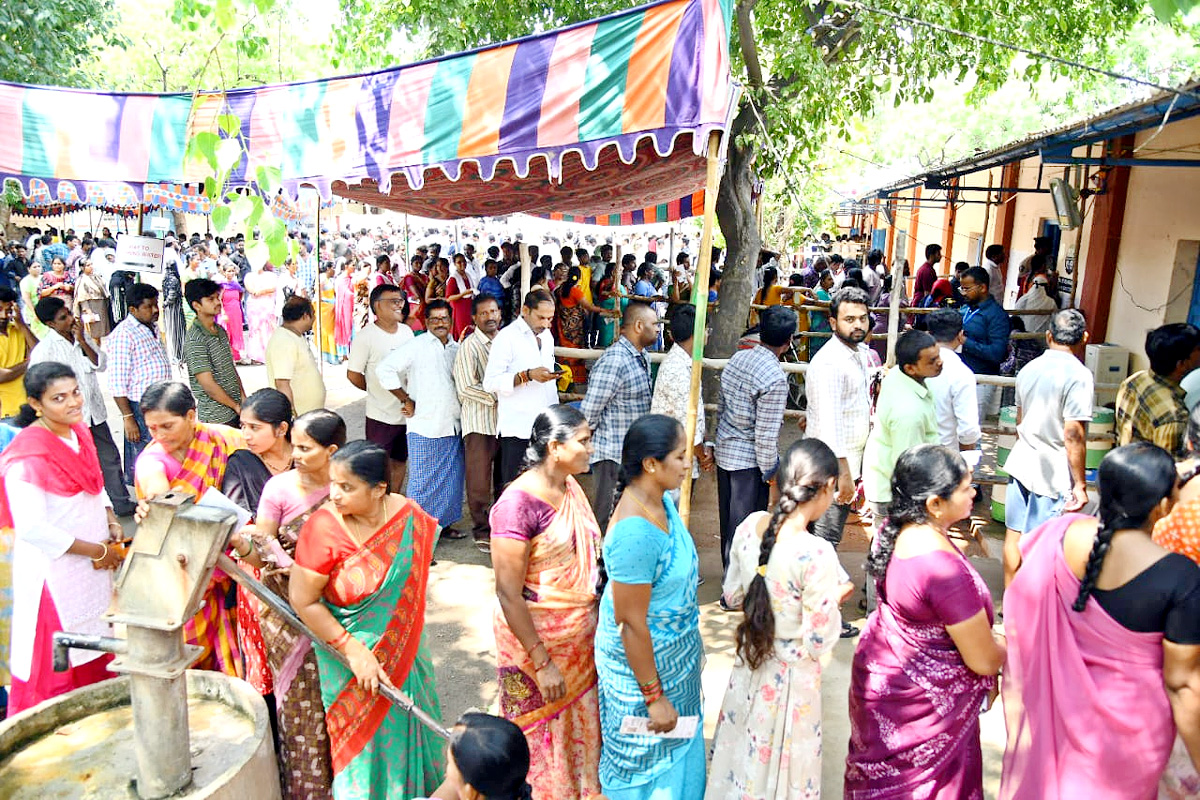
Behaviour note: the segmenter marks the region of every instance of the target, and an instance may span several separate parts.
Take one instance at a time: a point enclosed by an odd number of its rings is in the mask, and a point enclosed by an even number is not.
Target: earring
[[[43,412],[40,410],[36,410],[35,413],[36,417],[40,418],[43,416]]]

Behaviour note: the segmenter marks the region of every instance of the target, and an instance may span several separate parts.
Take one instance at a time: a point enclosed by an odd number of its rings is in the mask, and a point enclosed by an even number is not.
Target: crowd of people
[[[993,295],[1004,253],[988,248],[988,264],[938,279],[939,246],[926,249],[890,369],[882,371],[870,338],[891,287],[881,253],[857,263],[796,263],[781,289],[779,258],[763,257],[753,325],[719,374],[715,415],[687,427],[695,315],[688,253],[664,273],[652,256],[615,258],[611,243],[559,253],[520,293],[518,246],[503,242],[480,263],[470,243],[447,261],[433,245],[409,258],[367,232],[299,243],[299,256],[280,270],[243,266],[245,242],[168,241],[163,289],[120,277],[121,313],[78,301],[86,263],[45,242],[52,284],[25,315],[24,291],[0,287],[0,472],[11,612],[0,613],[12,713],[110,676],[104,654],[73,650],[67,672],[50,670],[52,632],[110,633],[102,618],[123,553],[122,516],[140,517],[162,492],[220,492],[252,514],[228,550],[350,664],[329,656],[217,569],[184,636],[203,650],[196,667],[246,679],[269,703],[284,798],[817,798],[822,774],[821,676],[839,639],[854,639],[845,797],[983,798],[980,716],[1002,692],[1008,734],[1000,790],[1002,798],[1137,798],[1200,792],[1200,570],[1199,411],[1189,412],[1184,384],[1200,362],[1200,329],[1168,324],[1147,335],[1149,369],[1130,376],[1116,396],[1116,442],[1090,491],[1084,461],[1095,386],[1079,359],[1088,332],[1079,310],[1044,308],[1045,336],[1016,375],[1017,441],[1007,462],[1004,624],[954,528],[973,511],[982,422],[999,399],[983,375],[997,375],[1009,349],[1010,319]],[[455,726],[450,746],[379,694],[381,685],[400,689],[433,718],[442,718],[426,626],[426,588],[439,540],[471,537],[495,571],[496,715],[468,714]],[[736,658],[709,752],[704,736],[698,552],[679,510],[686,476],[716,471],[722,572],[721,603],[736,630]],[[781,449],[789,382],[779,360],[792,350],[802,322],[829,335],[808,352],[804,437]],[[836,552],[852,513],[870,532],[862,631],[844,622],[840,609],[856,591]],[[327,408],[318,352],[366,395],[364,439],[351,441],[346,418]],[[604,348],[588,369],[556,360],[555,346]],[[263,360],[269,387],[246,394],[237,365]],[[123,452],[110,432],[102,379],[122,416]],[[1026,297],[1051,280],[1037,262],[1025,265]],[[578,403],[559,402],[569,382],[584,393]],[[112,327],[89,328],[88,308]]]

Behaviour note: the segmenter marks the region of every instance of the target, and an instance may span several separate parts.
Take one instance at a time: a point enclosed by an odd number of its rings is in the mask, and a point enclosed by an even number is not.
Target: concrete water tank
[[[91,685],[54,699],[0,723],[0,797],[9,800],[138,800],[136,784],[138,772],[128,676]],[[192,772],[192,783],[174,797],[183,800],[278,800],[281,796],[267,707],[261,696],[246,682],[215,672],[189,670],[186,674]]]

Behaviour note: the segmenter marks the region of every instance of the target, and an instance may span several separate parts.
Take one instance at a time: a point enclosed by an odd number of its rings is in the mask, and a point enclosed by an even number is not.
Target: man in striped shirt
[[[489,512],[502,487],[499,472],[496,395],[483,389],[483,381],[493,340],[499,329],[502,314],[498,299],[490,295],[480,294],[475,297],[472,304],[473,331],[462,340],[453,365],[453,377],[461,407],[461,424],[465,455],[465,482],[468,505],[472,519],[472,533],[477,548],[483,552],[490,552],[490,535]]]
[[[241,403],[245,395],[240,377],[235,368],[228,333],[214,321],[221,310],[221,286],[210,280],[199,278],[188,282],[184,288],[185,301],[195,310],[196,317],[186,332],[184,355],[193,394],[197,402],[197,417],[202,422],[237,427],[240,423]]]

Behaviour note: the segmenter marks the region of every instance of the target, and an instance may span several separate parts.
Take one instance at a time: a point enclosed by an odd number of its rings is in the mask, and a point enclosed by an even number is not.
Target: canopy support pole
[[[686,469],[680,497],[679,513],[685,526],[689,525],[692,487],[692,471],[695,429],[697,424],[705,342],[706,338],[709,283],[712,255],[712,245],[716,203],[723,165],[720,156],[721,132],[713,131],[709,136],[707,155],[707,169],[702,236],[693,291],[692,301],[696,310],[692,346],[692,368],[685,429],[686,452],[685,457]]]
[[[316,268],[315,284],[312,288],[313,294],[313,306],[315,310],[315,342],[317,354],[317,364],[319,374],[323,381],[325,357],[322,351],[322,297],[321,286],[324,270],[320,257],[320,246],[321,237],[320,214],[321,201],[319,196],[316,202],[316,210],[314,228],[313,250],[310,255],[316,262]]]
[[[892,290],[890,296],[888,323],[888,336],[886,348],[886,360],[885,365],[889,368],[895,365],[895,353],[896,343],[900,326],[900,299],[905,286],[905,279],[901,265],[905,259],[894,258],[892,268]]]

